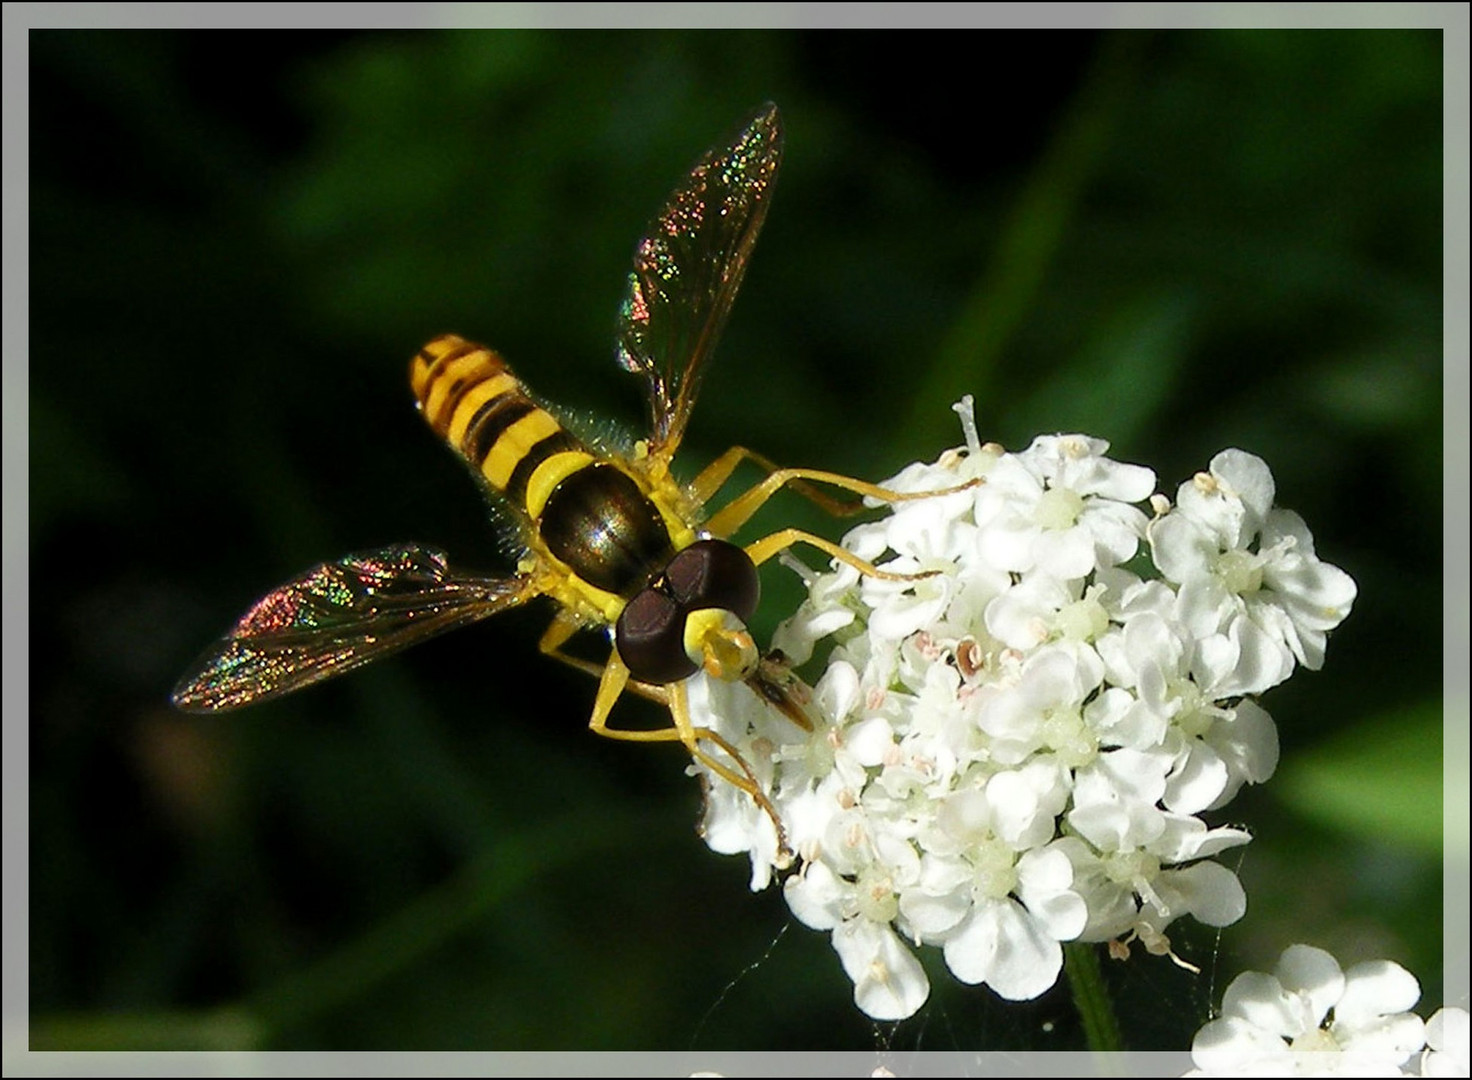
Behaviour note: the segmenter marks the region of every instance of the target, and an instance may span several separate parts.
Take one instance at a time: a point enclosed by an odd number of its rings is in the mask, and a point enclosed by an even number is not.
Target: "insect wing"
[[[742,279],[765,214],[781,158],[782,134],[777,106],[768,104],[755,114],[730,146],[707,155],[672,194],[636,249],[629,289],[619,315],[618,355],[622,366],[645,377],[652,416],[650,452],[671,457],[679,444],[693,407],[703,364],[715,347]]]
[[[172,700],[178,708],[195,713],[226,710],[273,698],[356,668],[442,632],[475,622],[527,601],[540,593],[528,574],[500,579],[462,575],[450,570],[443,552],[413,545],[403,545],[352,555],[318,566],[261,598],[175,689]]]

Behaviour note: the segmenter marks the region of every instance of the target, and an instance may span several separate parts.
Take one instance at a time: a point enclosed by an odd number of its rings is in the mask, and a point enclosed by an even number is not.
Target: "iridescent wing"
[[[427,638],[518,605],[540,594],[529,575],[500,578],[468,576],[450,570],[441,551],[412,545],[399,545],[322,564],[261,598],[177,686],[171,698],[177,708],[195,713],[232,709],[286,694],[391,654]]]
[[[694,404],[703,364],[715,347],[744,274],[754,244],[766,214],[781,155],[782,134],[777,107],[769,103],[756,112],[730,146],[708,154],[673,193],[636,248],[628,292],[620,311],[618,349],[620,364],[645,378],[652,417],[650,452],[669,458],[679,445]]]

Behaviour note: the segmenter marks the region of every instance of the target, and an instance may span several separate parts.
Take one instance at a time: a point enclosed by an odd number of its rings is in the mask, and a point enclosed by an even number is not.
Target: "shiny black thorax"
[[[583,581],[628,600],[615,627],[615,641],[634,678],[660,685],[693,675],[697,667],[685,652],[684,621],[691,613],[712,608],[730,612],[743,621],[751,617],[759,598],[759,583],[755,566],[741,548],[721,540],[703,539],[677,553],[663,517],[631,476],[612,464],[592,464],[569,475],[551,492],[539,521],[539,532],[548,549]]]
[[[594,464],[576,471],[561,482],[550,495],[540,517],[539,532],[548,549],[585,582],[626,599],[636,592],[674,556],[673,544],[661,514],[630,475],[611,464]]]

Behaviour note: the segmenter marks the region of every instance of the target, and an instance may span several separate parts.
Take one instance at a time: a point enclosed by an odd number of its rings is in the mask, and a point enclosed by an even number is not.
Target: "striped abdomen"
[[[579,440],[564,430],[552,415],[532,401],[499,354],[453,335],[445,335],[424,346],[411,365],[411,384],[425,421],[496,491],[520,507],[527,507],[528,485],[538,465],[557,454],[570,451],[587,453]]]
[[[428,422],[491,488],[528,515],[545,547],[584,581],[615,596],[629,596],[663,567],[673,550],[669,528],[657,507],[625,468],[609,458],[595,454],[530,398],[499,354],[454,335],[444,335],[425,346],[411,364],[411,384],[422,413]]]

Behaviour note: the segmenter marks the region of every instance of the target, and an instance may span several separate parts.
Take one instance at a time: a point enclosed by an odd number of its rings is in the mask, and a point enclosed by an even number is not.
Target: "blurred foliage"
[[[174,678],[259,592],[317,561],[398,540],[432,541],[471,565],[507,565],[472,484],[411,410],[406,361],[432,335],[451,330],[496,345],[547,398],[633,427],[644,417],[637,385],[612,364],[612,322],[634,240],[689,164],[764,99],[784,108],[788,152],[773,209],[681,458],[691,471],[735,441],[785,461],[878,478],[960,441],[950,401],[975,392],[984,435],[1020,449],[1037,432],[1085,429],[1156,470],[1167,493],[1229,445],[1263,455],[1327,558],[1355,576],[1361,596],[1320,674],[1305,673],[1264,699],[1282,730],[1285,784],[1246,793],[1229,812],[1257,835],[1238,865],[1252,900],[1247,919],[1219,935],[1181,928],[1176,948],[1207,971],[1195,977],[1151,956],[1104,966],[1130,1047],[1181,1048],[1233,973],[1306,939],[1350,962],[1388,955],[1419,975],[1428,1012],[1441,996],[1440,833],[1427,777],[1439,777],[1441,574],[1441,37],[1434,32],[932,33],[651,32],[193,33],[30,33],[31,1047],[502,1048],[1077,1048],[1081,1036],[1064,992],[1020,1007],[955,983],[926,949],[936,991],[919,1018],[882,1032],[858,1013],[827,938],[792,923],[776,890],[750,895],[743,861],[712,856],[691,832],[700,798],[677,749],[615,745],[585,732],[593,684],[536,655],[545,610],[517,612],[317,690],[236,717],[183,718],[165,700]],[[790,522],[837,537],[842,529],[796,497],[775,500],[755,525]],[[774,567],[758,630],[765,636],[798,590]]]

